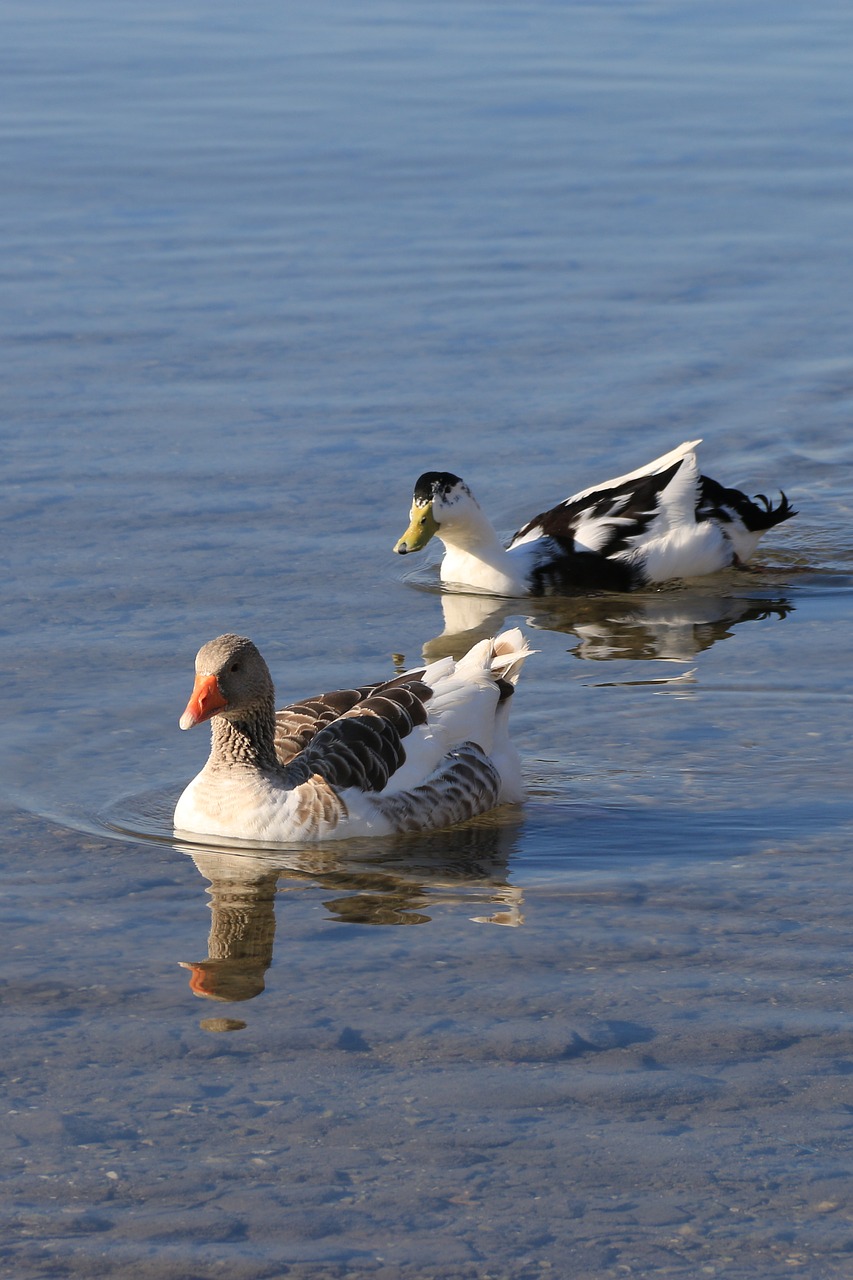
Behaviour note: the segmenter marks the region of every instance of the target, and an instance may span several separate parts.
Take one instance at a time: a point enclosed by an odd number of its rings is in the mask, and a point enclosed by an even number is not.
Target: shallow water
[[[6,1105],[2,1264],[9,1276],[461,1280],[555,1276],[848,1276],[853,1242],[849,921],[853,903],[850,702],[853,247],[849,12],[839,3],[533,5],[321,3],[125,7],[9,4],[2,64],[12,106],[2,130],[9,174],[2,238],[4,387],[2,842]],[[282,699],[381,676],[520,622],[539,653],[526,665],[512,712],[530,799],[447,834],[310,849],[220,850],[172,841],[168,806],[206,756],[205,732],[178,733],[198,645],[225,629],[251,634],[267,655]],[[550,502],[701,435],[705,471],[754,492],[788,491],[800,514],[766,538],[754,568],[634,597],[502,602],[438,591],[435,555],[395,560],[415,477],[432,466],[461,473],[506,533]]]

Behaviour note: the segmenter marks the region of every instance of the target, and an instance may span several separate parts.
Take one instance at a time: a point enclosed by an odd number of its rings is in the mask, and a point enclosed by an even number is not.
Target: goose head
[[[195,682],[188,704],[179,722],[181,729],[187,730],[220,714],[227,719],[241,720],[260,711],[275,698],[273,684],[266,662],[251,639],[227,633],[207,643],[198,652],[195,662]]]
[[[426,472],[420,476],[415,485],[408,529],[395,545],[394,550],[401,555],[422,550],[435,534],[443,538],[456,527],[463,527],[482,518],[479,507],[470,490],[461,478],[449,472]]]

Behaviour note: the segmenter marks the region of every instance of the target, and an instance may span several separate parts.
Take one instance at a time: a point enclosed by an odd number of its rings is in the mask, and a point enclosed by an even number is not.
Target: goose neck
[[[244,711],[237,717],[216,716],[212,721],[212,755],[217,761],[266,769],[278,767],[275,749],[275,717],[274,704],[270,704]]]

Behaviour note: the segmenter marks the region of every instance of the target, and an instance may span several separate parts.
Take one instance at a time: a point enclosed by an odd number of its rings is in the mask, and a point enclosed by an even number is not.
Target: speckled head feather
[[[462,479],[453,473],[432,471],[421,474],[414,487],[413,500],[417,505],[425,505],[437,499],[441,501],[445,499],[453,489],[460,487],[466,494],[470,492]]]
[[[477,503],[466,484],[458,476],[448,472],[426,472],[419,477],[414,487],[409,526],[394,547],[395,552],[402,555],[422,550],[444,525],[452,521],[458,521],[460,514],[470,510],[479,511]]]

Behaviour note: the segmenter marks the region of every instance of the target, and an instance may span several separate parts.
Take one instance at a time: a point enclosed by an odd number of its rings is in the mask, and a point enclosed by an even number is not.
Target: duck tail
[[[780,500],[775,506],[765,494],[756,494],[753,501],[749,502],[747,509],[743,514],[744,522],[751,531],[764,531],[798,514],[791,504],[784,491],[780,491]]]
[[[756,494],[754,500],[739,489],[725,487],[715,480],[703,475],[701,479],[700,496],[696,512],[697,519],[720,519],[727,521],[740,522],[747,531],[754,534],[760,534],[797,514],[785,493],[781,492],[780,500],[775,506],[765,494]]]

